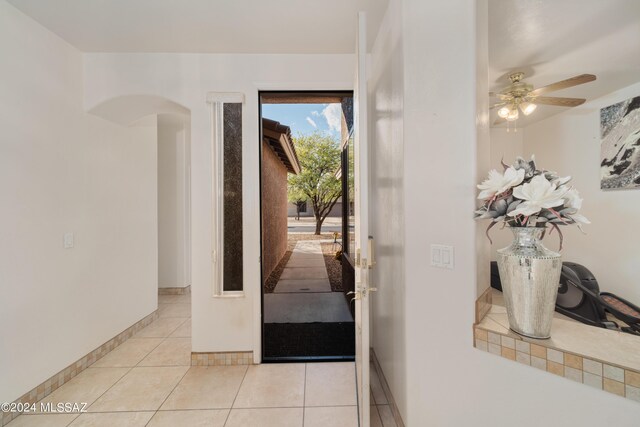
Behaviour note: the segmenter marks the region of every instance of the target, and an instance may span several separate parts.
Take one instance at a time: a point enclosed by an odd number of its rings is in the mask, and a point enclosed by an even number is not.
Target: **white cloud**
[[[342,113],[341,104],[329,104],[322,110],[322,114],[325,118],[329,127],[329,131],[341,132],[341,121]]]
[[[309,117],[306,117],[306,121],[312,126],[315,128],[317,128],[317,125],[314,120]]]
[[[320,113],[317,111],[315,110],[311,112],[312,116],[319,117],[320,117]]]

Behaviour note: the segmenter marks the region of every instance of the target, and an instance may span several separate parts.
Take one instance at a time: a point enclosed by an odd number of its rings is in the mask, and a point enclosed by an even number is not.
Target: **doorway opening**
[[[262,299],[262,353],[264,362],[312,360],[353,360],[355,356],[354,306],[349,292],[354,290],[354,268],[349,241],[353,239],[353,142],[351,138],[353,125],[353,91],[272,91],[259,93],[260,129],[260,148]]]

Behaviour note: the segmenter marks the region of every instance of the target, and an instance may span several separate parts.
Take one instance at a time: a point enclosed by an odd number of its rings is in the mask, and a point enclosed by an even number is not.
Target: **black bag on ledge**
[[[556,311],[573,319],[592,326],[618,330],[633,334],[640,335],[640,308],[625,300],[613,294],[600,291],[598,283],[594,275],[584,266],[576,263],[568,262],[563,262],[562,270],[556,303]],[[502,292],[502,288],[497,264],[494,260],[491,264],[491,286]],[[615,322],[608,319],[607,312],[626,324],[621,327]]]

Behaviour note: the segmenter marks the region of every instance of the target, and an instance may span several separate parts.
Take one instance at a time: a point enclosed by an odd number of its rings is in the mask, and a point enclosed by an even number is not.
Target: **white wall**
[[[188,224],[190,217],[188,202],[187,172],[189,168],[189,143],[188,134],[190,127],[190,121],[188,116],[172,114],[159,114],[158,119],[158,287],[185,287],[189,285],[189,275],[190,263],[188,249],[190,245],[188,230]]]
[[[501,162],[503,158],[506,164],[513,164],[515,158],[524,156],[524,136],[527,130],[519,127],[515,133],[512,128],[508,133],[506,128],[491,128],[490,133],[490,165],[479,171],[478,183],[487,178],[488,171],[492,168],[502,172]],[[514,238],[511,231],[498,225],[493,228],[490,232],[490,236],[493,243],[491,246],[491,259],[496,261],[497,250],[509,246]],[[489,223],[482,220],[483,233]],[[483,235],[483,238],[487,237]]]
[[[564,241],[563,259],[580,263],[590,269],[598,280],[601,290],[612,292],[640,305],[640,263],[638,259],[638,241],[640,237],[636,225],[640,215],[640,189],[612,191],[600,190],[600,108],[640,95],[640,83],[589,102],[527,127],[524,133],[524,150],[527,155],[535,154],[539,166],[573,177],[572,183],[584,199],[582,213],[593,223],[584,227],[586,235],[572,227],[563,227]],[[557,250],[557,237],[546,238],[546,245]]]
[[[155,310],[157,306],[156,197],[156,124],[154,118],[137,123],[130,128],[112,124],[85,113],[82,107],[82,57],[79,52],[5,2],[0,0],[0,49],[2,60],[0,71],[0,127],[3,131],[0,143],[0,318],[0,401],[12,401],[38,384]],[[75,233],[75,248],[63,250],[63,235],[66,231]]]
[[[258,136],[258,89],[351,89],[353,85],[353,55],[263,55],[171,54],[85,54],[85,108],[90,109],[115,97],[133,94],[157,95],[178,103],[191,111],[192,248],[192,287],[193,351],[255,351],[256,360],[260,362],[260,242]],[[209,108],[206,103],[206,96],[209,91],[242,92],[247,97],[243,109],[243,232],[245,297],[229,299],[212,298],[211,277],[211,157],[210,146],[211,136]]]
[[[394,392],[394,397],[402,413],[406,415],[406,383],[407,379],[406,364],[405,297],[405,246],[403,173],[404,167],[403,132],[403,71],[404,59],[402,49],[402,10],[400,2],[391,0],[372,49],[369,87],[370,119],[371,186],[374,190],[370,195],[371,231],[376,243],[376,267],[372,271],[372,285],[379,290],[371,296],[372,345],[387,380]]]
[[[472,328],[477,287],[476,225],[472,218],[476,195],[477,172],[476,83],[487,75],[476,71],[476,2],[472,0],[452,0],[442,1],[402,0],[404,79],[403,163],[404,215],[405,299],[402,313],[396,313],[399,307],[390,302],[391,313],[387,317],[404,316],[406,353],[396,348],[398,355],[389,362],[394,372],[404,371],[405,382],[393,390],[407,426],[458,426],[479,425],[512,426],[568,425],[594,426],[605,425],[636,426],[640,411],[636,403],[473,349]],[[455,270],[438,269],[428,265],[430,244],[449,244],[455,246]],[[485,91],[483,101],[487,106],[489,101]]]

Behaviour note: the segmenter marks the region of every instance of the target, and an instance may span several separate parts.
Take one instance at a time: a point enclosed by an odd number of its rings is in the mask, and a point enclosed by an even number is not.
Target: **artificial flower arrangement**
[[[558,232],[560,239],[560,249],[562,249],[562,235],[559,225],[577,225],[582,231],[581,224],[590,224],[587,219],[578,213],[582,205],[582,201],[577,190],[568,184],[572,177],[560,177],[554,172],[538,169],[533,155],[530,161],[518,157],[515,163],[511,167],[502,162],[505,172],[501,173],[496,170],[490,170],[488,179],[477,186],[481,191],[478,198],[483,201],[482,207],[475,212],[475,219],[492,219],[487,229],[487,235],[490,241],[489,230],[498,223],[512,227],[545,227],[549,225]]]

